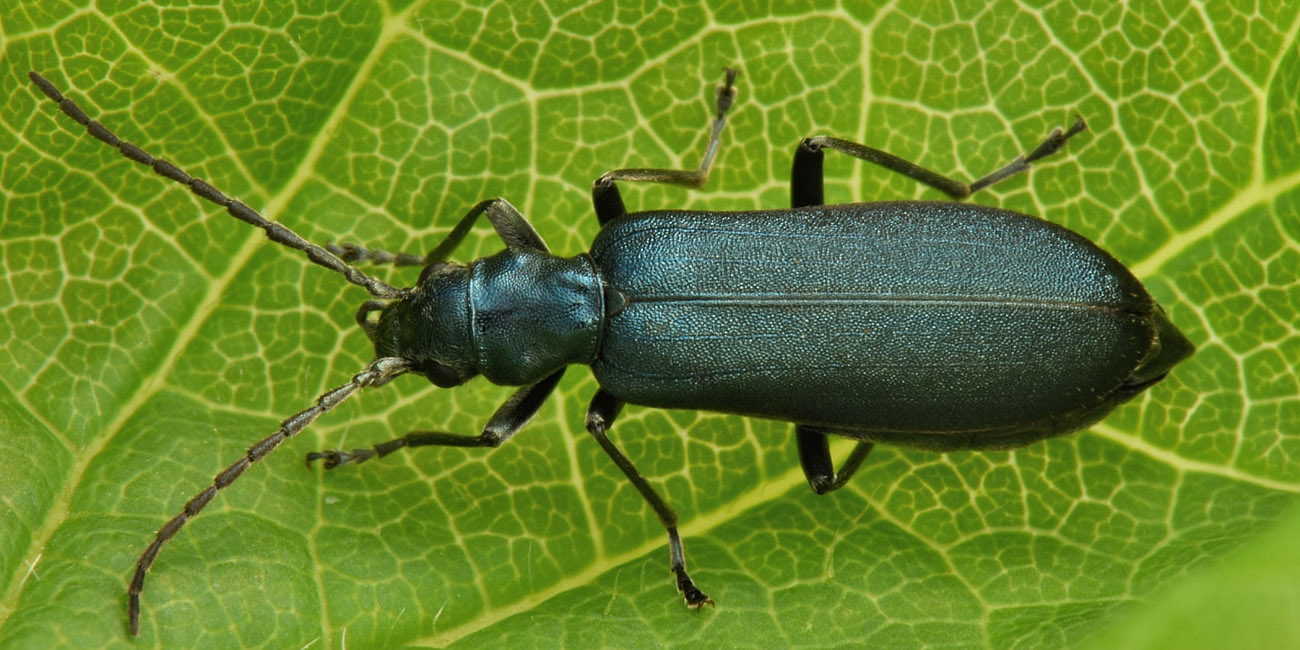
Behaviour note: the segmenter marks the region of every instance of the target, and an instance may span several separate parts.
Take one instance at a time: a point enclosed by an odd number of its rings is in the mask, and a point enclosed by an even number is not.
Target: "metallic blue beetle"
[[[913,201],[823,206],[822,149],[829,148],[870,161],[942,190],[957,200],[1022,171],[1086,128],[1081,119],[1065,132],[1057,129],[1035,150],[968,186],[871,147],[825,136],[803,139],[794,156],[790,209],[737,212],[667,210],[627,213],[615,180],[703,186],[734,98],[735,72],[727,69],[703,162],[698,170],[620,169],[595,180],[592,199],[602,228],[589,253],[567,258],[553,256],[529,223],[504,199],[486,200],[473,208],[432,252],[422,257],[346,246],[317,247],[208,184],[112,135],[34,71],[32,81],[90,134],[227,211],[372,293],[356,318],[375,345],[377,359],[347,383],[326,393],[220,474],[158,533],[139,561],[128,593],[131,633],[137,634],[142,583],[162,545],[249,466],[362,387],[381,385],[404,373],[421,374],[440,387],[457,386],[479,374],[495,384],[521,386],[492,416],[480,435],[417,431],[368,449],[308,453],[329,468],[419,446],[498,447],[536,414],[570,364],[589,364],[600,386],[586,417],[587,429],[653,508],[669,534],[670,568],[689,606],[712,603],[688,575],[674,512],[606,434],[624,404],[724,412],[795,423],[801,464],[814,491],[824,493],[843,486],[878,442],[936,451],[1012,448],[1086,427],[1161,379],[1194,348],[1124,265],[1080,235],[1038,218],[975,204]],[[508,248],[466,265],[445,261],[480,217],[486,215]],[[350,266],[360,260],[425,266],[416,287],[399,290]],[[838,471],[831,465],[828,434],[860,441]]]

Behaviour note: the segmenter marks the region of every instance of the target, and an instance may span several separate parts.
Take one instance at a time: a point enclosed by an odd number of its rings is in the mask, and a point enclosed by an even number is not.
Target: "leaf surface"
[[[1285,512],[1300,487],[1300,57],[1297,6],[1220,6],[931,3],[920,13],[897,6],[668,2],[629,9],[615,2],[473,5],[428,2],[219,4],[7,3],[3,8],[0,200],[0,319],[0,648],[107,647],[691,646],[1060,647],[1080,643],[1140,599],[1158,598],[1200,567],[1214,567]],[[373,351],[352,317],[365,294],[90,138],[28,84],[26,70],[39,70],[103,124],[317,242],[346,242],[423,254],[479,199],[508,197],[559,254],[584,252],[598,228],[590,207],[589,182],[613,167],[694,167],[702,154],[714,87],[726,64],[740,69],[739,98],[706,191],[642,186],[623,190],[631,208],[750,209],[788,205],[789,159],[799,138],[821,132],[861,141],[961,178],[981,177],[1081,114],[1091,127],[1062,153],[975,199],[1049,219],[1092,238],[1133,268],[1199,350],[1162,383],[1091,430],[1012,452],[933,454],[879,447],[849,488],[819,498],[806,489],[787,424],[687,412],[626,408],[612,435],[679,512],[692,574],[719,607],[685,612],[669,578],[663,528],[581,426],[595,382],[578,367],[523,433],[498,450],[424,449],[326,473],[302,468],[306,451],[368,446],[414,429],[476,433],[509,391],[479,381],[448,391],[409,376],[350,400],[249,471],[165,546],[146,584],[141,640],[131,646],[125,628],[126,583],[152,533],[277,423],[365,366]],[[832,155],[827,160],[827,201],[942,197],[904,178]],[[456,254],[463,261],[499,250],[500,240],[481,226]],[[370,268],[396,285],[414,283],[418,270]]]

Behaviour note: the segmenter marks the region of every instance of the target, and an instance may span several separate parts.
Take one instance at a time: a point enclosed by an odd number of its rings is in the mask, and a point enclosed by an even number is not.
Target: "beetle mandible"
[[[420,256],[345,246],[318,247],[209,184],[113,135],[36,72],[28,74],[37,87],[91,135],[198,195],[371,293],[356,319],[375,346],[376,360],[254,445],[161,528],[139,559],[128,590],[130,631],[137,636],[144,579],[162,546],[247,468],[363,387],[382,385],[403,374],[420,374],[439,387],[456,387],[476,376],[518,389],[497,409],[478,436],[420,430],[366,449],[308,453],[327,468],[370,460],[409,446],[499,447],[537,413],[570,364],[588,364],[600,386],[586,415],[586,428],[652,508],[667,531],[671,570],[688,606],[713,604],[689,576],[673,510],[606,434],[624,405],[705,410],[793,422],[802,470],[818,495],[843,487],[878,442],[934,451],[1013,448],[1087,427],[1160,380],[1194,348],[1134,276],[1111,255],[1069,229],[1017,212],[958,202],[908,201],[823,205],[823,150],[827,148],[881,165],[946,193],[956,201],[1029,168],[1087,128],[1082,118],[1000,169],[967,185],[875,148],[823,135],[802,140],[793,159],[790,208],[739,212],[672,210],[627,212],[616,181],[663,183],[699,188],[705,183],[734,99],[736,71],[727,69],[719,86],[705,154],[698,170],[617,169],[593,182],[592,199],[601,228],[588,253],[566,258],[552,255],[534,228],[501,197],[477,203],[430,253]],[[447,261],[451,253],[483,215],[506,244],[505,250],[465,265]],[[416,286],[398,289],[353,267],[354,261],[424,265]],[[829,450],[829,434],[855,439],[858,443],[836,471]]]

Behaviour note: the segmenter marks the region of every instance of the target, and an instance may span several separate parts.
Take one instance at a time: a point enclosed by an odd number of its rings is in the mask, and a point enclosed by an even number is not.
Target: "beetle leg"
[[[466,213],[444,240],[425,256],[423,264],[445,261],[473,227],[480,216],[486,215],[493,228],[509,248],[522,248],[545,252],[550,251],[540,236],[533,227],[516,208],[503,198],[495,198],[479,202]]]
[[[479,202],[464,215],[450,233],[431,251],[423,256],[406,253],[393,253],[378,249],[368,249],[354,244],[326,245],[329,251],[346,262],[361,261],[379,263],[390,263],[396,266],[422,266],[445,261],[471,230],[481,216],[486,215],[493,228],[509,248],[522,248],[545,252],[550,251],[535,229],[514,206],[500,197]]]
[[[675,574],[677,587],[683,594],[687,605],[699,608],[706,604],[712,605],[713,601],[695,586],[686,569],[683,546],[676,526],[677,520],[675,513],[634,466],[628,458],[607,436],[607,431],[625,403],[602,389],[598,390],[592,402],[586,418],[586,428],[653,509],[666,530],[669,538],[670,570]]]
[[[349,463],[359,463],[386,455],[403,447],[439,446],[460,447],[498,447],[512,437],[533,417],[553,391],[564,373],[562,368],[538,382],[517,390],[497,409],[479,435],[470,435],[436,431],[415,431],[398,438],[378,444],[368,449],[355,449],[351,451],[333,450],[307,453],[306,460],[308,465],[317,460],[324,460],[324,469],[331,469]]]
[[[1063,146],[1069,138],[1087,129],[1086,123],[1080,115],[1074,123],[1064,132],[1059,128],[1054,129],[1045,140],[1029,153],[1021,155],[1005,166],[977,180],[970,185],[970,192],[973,193],[997,183],[1009,177],[1029,169],[1031,163],[1054,153]]]
[[[331,243],[326,246],[328,251],[346,262],[369,262],[399,266],[425,266],[437,262],[444,262],[472,229],[480,216],[486,215],[493,228],[510,248],[521,248],[549,252],[548,248],[537,232],[515,207],[502,197],[482,201],[473,207],[464,215],[453,229],[432,251],[422,256],[409,253],[394,253],[379,249],[370,249],[351,243],[339,245]]]
[[[828,429],[806,425],[796,425],[796,433],[799,455],[803,470],[814,492],[818,494],[824,494],[841,488],[850,480],[873,449],[873,443],[865,441],[858,442],[854,449],[841,466],[838,472],[834,471],[830,452],[828,435],[832,432]]]
[[[975,192],[1029,169],[1031,163],[1052,154],[1062,147],[1068,139],[1088,128],[1081,116],[1068,130],[1054,129],[1047,139],[1029,153],[1020,156],[1005,166],[969,184],[958,181],[879,149],[829,136],[817,136],[803,139],[797,148],[793,165],[791,183],[792,207],[822,205],[823,199],[822,148],[829,148],[879,165],[942,191],[956,200],[965,199]]]
[[[600,225],[624,215],[627,211],[615,181],[626,181],[664,183],[694,188],[701,188],[707,180],[710,167],[720,147],[720,135],[727,121],[726,114],[734,102],[736,94],[734,83],[737,73],[734,69],[725,68],[725,84],[717,86],[716,101],[716,113],[712,123],[710,135],[703,159],[698,170],[650,169],[637,168],[619,169],[607,172],[593,183],[592,196],[594,206]]]

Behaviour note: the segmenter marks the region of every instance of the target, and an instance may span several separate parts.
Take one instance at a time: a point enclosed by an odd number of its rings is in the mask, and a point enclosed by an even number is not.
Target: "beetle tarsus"
[[[705,604],[716,607],[713,600],[706,595],[694,585],[693,581],[686,575],[684,571],[678,572],[678,588],[683,594],[687,606],[695,608],[698,612]]]
[[[311,452],[306,455],[306,461],[309,467],[314,460],[324,460],[323,467],[327,470],[351,463],[362,463],[378,455],[373,449],[354,449],[350,452],[339,450],[328,450],[321,452]]]
[[[724,68],[725,80],[723,85],[718,86],[717,90],[716,109],[716,120],[722,120],[731,107],[735,100],[737,94],[734,85],[738,72],[730,68]]]
[[[1054,153],[1065,144],[1068,139],[1087,129],[1087,125],[1082,116],[1076,116],[1076,120],[1066,131],[1059,128],[1054,128],[1049,137],[1030,153],[1022,157],[1022,163],[1031,163]]]

